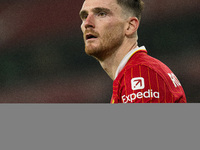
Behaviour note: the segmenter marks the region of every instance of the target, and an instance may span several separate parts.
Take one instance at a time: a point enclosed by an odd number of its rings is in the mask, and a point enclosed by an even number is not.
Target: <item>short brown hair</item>
[[[126,9],[130,11],[140,20],[141,18],[141,14],[144,8],[144,2],[141,0],[117,0],[117,3]]]

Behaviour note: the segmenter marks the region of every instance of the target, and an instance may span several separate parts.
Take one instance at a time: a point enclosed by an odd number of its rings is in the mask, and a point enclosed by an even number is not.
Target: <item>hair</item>
[[[140,20],[141,19],[141,15],[144,8],[144,2],[141,0],[117,0],[117,3],[123,7],[134,15]]]

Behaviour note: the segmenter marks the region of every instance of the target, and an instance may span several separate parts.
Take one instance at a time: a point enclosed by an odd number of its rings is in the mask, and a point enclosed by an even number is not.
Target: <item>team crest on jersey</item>
[[[131,80],[131,84],[132,90],[140,90],[145,88],[144,78],[140,77],[136,77],[138,78],[134,78]]]

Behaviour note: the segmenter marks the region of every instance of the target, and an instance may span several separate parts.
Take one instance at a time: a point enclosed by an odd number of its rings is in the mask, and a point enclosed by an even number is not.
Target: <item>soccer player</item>
[[[138,44],[138,37],[137,32],[140,22],[144,3],[140,0],[85,0],[80,12],[80,17],[82,21],[81,27],[85,44],[85,52],[89,55],[97,59],[102,67],[114,82],[113,83],[113,93],[111,103],[186,103],[186,97],[183,89],[179,81],[172,71],[164,64],[158,60],[148,55],[145,46],[139,47]]]

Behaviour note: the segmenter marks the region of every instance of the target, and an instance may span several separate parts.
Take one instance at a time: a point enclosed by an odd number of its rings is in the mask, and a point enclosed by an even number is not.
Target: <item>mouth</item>
[[[97,38],[98,37],[92,34],[88,34],[85,36],[86,42],[88,40],[92,40]]]

